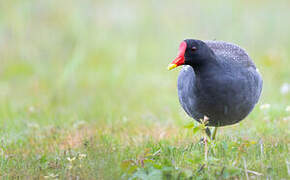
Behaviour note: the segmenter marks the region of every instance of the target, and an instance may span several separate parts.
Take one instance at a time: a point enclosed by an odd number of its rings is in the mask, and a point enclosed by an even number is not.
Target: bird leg
[[[206,127],[205,132],[207,136],[211,139],[211,132],[209,128],[210,127]]]
[[[204,140],[203,138],[205,151],[204,157],[205,155],[205,159],[206,163],[208,159],[208,154],[209,150],[207,136],[204,136]]]
[[[215,140],[216,135],[218,127],[214,127],[213,132],[211,138],[211,140]]]

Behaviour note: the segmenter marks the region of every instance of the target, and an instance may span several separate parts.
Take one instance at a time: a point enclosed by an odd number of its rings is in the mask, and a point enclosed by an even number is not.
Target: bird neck
[[[209,58],[204,58],[206,59],[199,61],[203,63],[196,64],[192,64],[190,65],[194,70],[196,75],[199,76],[207,76],[213,73],[217,73],[220,69],[220,65],[214,55],[213,57]]]

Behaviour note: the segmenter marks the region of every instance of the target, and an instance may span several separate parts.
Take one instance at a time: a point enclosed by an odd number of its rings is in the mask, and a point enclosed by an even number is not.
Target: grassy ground
[[[77,2],[65,1],[26,1],[15,0],[4,2],[0,0],[0,177],[4,179],[45,179],[129,179],[187,179],[248,179],[288,179],[290,174],[289,141],[289,124],[290,112],[285,110],[290,104],[290,93],[280,93],[282,84],[290,83],[290,39],[289,35],[290,21],[289,2],[285,0],[275,1],[221,1],[213,2],[208,0],[200,2],[185,1],[181,2],[173,1],[140,2],[134,1],[81,1]],[[191,129],[187,129],[183,126],[191,121],[182,110],[177,100],[176,83],[178,70],[171,72],[166,71],[167,64],[175,57],[179,43],[186,37],[231,41],[244,47],[255,61],[264,79],[263,94],[259,104],[250,116],[237,125],[221,128],[206,161],[204,155],[204,145],[199,143],[202,133],[193,133]],[[270,104],[269,108],[259,109],[261,104]]]

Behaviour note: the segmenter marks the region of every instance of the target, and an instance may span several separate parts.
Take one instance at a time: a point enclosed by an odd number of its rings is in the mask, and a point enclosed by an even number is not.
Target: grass
[[[184,1],[179,3],[172,1],[168,2],[102,1],[95,2],[87,0],[82,2],[60,1],[15,1],[0,2],[0,177],[4,179],[131,179],[248,179],[289,179],[289,149],[289,113],[286,109],[290,101],[290,93],[280,94],[280,88],[285,83],[290,83],[289,61],[290,57],[289,31],[290,23],[286,20],[290,15],[287,8],[290,4],[287,0],[273,1],[232,1],[228,0],[216,2],[208,1],[198,2]],[[165,67],[175,57],[179,42],[187,37],[202,39],[215,39],[233,42],[244,47],[255,61],[264,79],[264,88],[260,102],[253,112],[241,123],[219,129],[216,142],[212,144],[207,163],[204,158],[204,147],[200,140],[202,133],[194,133],[184,126],[193,121],[185,115],[178,102],[176,88],[178,71],[168,72]],[[259,109],[261,104],[270,104],[269,109]]]

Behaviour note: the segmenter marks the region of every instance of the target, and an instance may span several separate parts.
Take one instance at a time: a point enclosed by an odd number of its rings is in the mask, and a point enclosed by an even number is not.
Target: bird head
[[[197,66],[202,64],[207,61],[207,59],[211,58],[214,54],[213,52],[203,41],[191,39],[187,39],[183,41],[182,41],[179,47],[179,50],[178,55],[168,66],[168,70],[174,69],[175,68],[181,65],[186,65]]]

